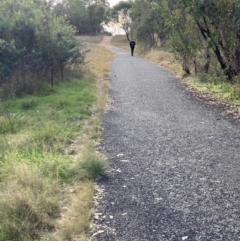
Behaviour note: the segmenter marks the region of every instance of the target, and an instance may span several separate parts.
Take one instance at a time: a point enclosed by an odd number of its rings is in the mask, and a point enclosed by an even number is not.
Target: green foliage
[[[15,133],[21,128],[25,125],[24,114],[21,112],[15,112],[17,113],[10,112],[9,107],[11,103],[10,101],[6,102],[0,102],[0,134],[13,133]]]
[[[7,153],[9,149],[9,144],[6,139],[3,135],[0,135],[0,162],[5,160],[5,156]]]
[[[103,30],[102,23],[107,21],[108,18],[109,6],[108,2],[105,0],[95,1],[73,0],[63,0],[54,6],[55,11],[58,16],[66,16],[68,20],[72,25],[76,27],[78,34],[82,35],[84,34],[91,35],[95,35],[100,34]]]
[[[23,124],[18,126],[13,132],[7,128],[0,133],[0,240],[9,241],[17,240],[20,241],[43,240],[45,233],[56,232],[56,219],[59,218],[60,212],[61,198],[63,186],[79,179],[83,180],[92,179],[104,171],[100,159],[95,156],[91,153],[87,163],[81,167],[81,178],[75,175],[71,168],[74,162],[72,157],[67,154],[67,147],[72,143],[74,138],[78,136],[83,124],[82,120],[88,119],[92,114],[90,108],[96,100],[94,84],[93,81],[75,79],[67,82],[62,82],[55,86],[54,91],[50,91],[46,88],[46,94],[31,96],[25,96],[20,99],[16,98],[8,102],[4,102],[4,108],[1,108],[0,115],[0,120],[13,122],[15,120],[22,120]],[[83,223],[88,221],[84,219]],[[10,113],[17,113],[8,115]],[[0,126],[2,128],[2,122]]]
[[[93,83],[83,80],[73,80],[69,82],[63,82],[57,85],[54,92],[52,94],[37,96],[29,96],[19,99],[12,100],[7,107],[7,114],[8,113],[20,113],[18,114],[5,115],[6,111],[0,112],[0,136],[3,134],[15,133],[16,138],[9,148],[11,159],[20,159],[28,162],[45,163],[43,168],[45,173],[49,170],[48,172],[56,173],[55,177],[60,175],[57,170],[60,165],[61,173],[65,167],[64,161],[67,165],[69,162],[66,157],[60,158],[65,146],[68,145],[77,134],[82,124],[82,120],[87,119],[92,115],[90,108],[96,99],[94,91]],[[51,153],[56,153],[57,157],[56,159]],[[2,156],[6,153],[6,149],[2,155]],[[48,162],[51,167],[51,169],[47,164]],[[55,167],[55,163],[59,163]]]
[[[21,109],[26,111],[27,110],[36,108],[37,104],[37,102],[31,99],[29,100],[25,100],[27,101],[22,102],[21,107]]]
[[[21,128],[25,123],[25,121],[21,119],[17,118],[13,116],[9,116],[5,117],[0,116],[0,134],[12,133],[12,134],[17,132],[19,128]]]
[[[129,33],[130,35],[131,20],[130,16],[131,10],[133,3],[131,0],[127,1],[121,1],[112,8],[110,14],[110,20],[124,30],[125,33],[128,40],[129,42],[130,40],[130,38]]]
[[[96,179],[99,175],[103,175],[106,169],[106,162],[104,158],[97,154],[93,152],[88,151],[88,152],[84,154],[84,156],[80,159],[76,161],[70,170],[71,175],[73,179],[79,180],[83,180],[87,179],[92,180]]]
[[[26,86],[30,84],[34,79],[35,82],[39,81],[34,75],[44,75],[44,81],[50,81],[53,86],[54,74],[59,71],[63,76],[63,71],[66,66],[70,66],[74,63],[82,63],[84,57],[79,50],[80,43],[75,37],[75,29],[67,23],[63,17],[57,17],[53,11],[50,2],[43,0],[36,1],[32,0],[1,0],[0,4],[0,78],[1,76],[0,85],[3,86],[10,85],[10,82],[15,82],[9,88],[13,89],[11,94],[15,96],[14,88],[26,93]]]
[[[239,67],[240,61],[239,49],[240,45],[240,38],[239,33],[240,27],[238,21],[240,8],[239,1],[220,0],[202,1],[197,1],[181,0],[179,6],[186,9],[190,15],[194,18],[199,31],[205,41],[211,49],[212,52],[219,63],[223,72],[229,81],[233,81],[235,76],[239,75],[240,71]]]
[[[160,46],[164,46],[169,34],[170,29],[165,22],[167,21],[166,16],[167,11],[164,5],[164,1],[156,1],[156,2],[141,0],[136,0],[133,4],[130,16],[132,20],[131,29],[132,32],[138,42],[143,44],[146,47],[150,48]]]
[[[240,1],[220,0],[201,0],[158,0],[154,1],[136,0],[133,4],[131,11],[131,30],[138,43],[151,48],[159,45],[159,40],[162,48],[163,45],[170,49],[175,55],[176,59],[182,64],[183,69],[188,74],[194,69],[195,73],[215,73],[219,74],[219,69],[227,80],[233,83],[235,78],[240,72],[240,33],[239,16],[240,10]]]
[[[173,10],[170,18],[168,18],[167,24],[172,27],[172,33],[169,38],[168,45],[170,50],[174,53],[175,57],[182,65],[182,67],[186,74],[190,74],[190,68],[201,49],[203,47],[201,41],[202,40],[196,28],[194,21],[191,16],[186,13],[184,9],[180,9],[176,8],[178,9]]]

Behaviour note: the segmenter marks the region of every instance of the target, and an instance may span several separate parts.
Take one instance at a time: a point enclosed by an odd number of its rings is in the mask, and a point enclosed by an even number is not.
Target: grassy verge
[[[130,50],[129,43],[125,35],[114,35],[111,40],[111,44],[117,47],[118,47]]]
[[[41,95],[29,96],[0,103],[0,229],[0,241],[7,241],[16,240],[21,241],[44,240],[87,240],[86,234],[89,230],[94,191],[94,180],[98,175],[103,174],[106,166],[105,160],[95,149],[100,139],[101,129],[101,116],[106,106],[107,90],[109,85],[107,79],[113,54],[91,42],[90,47],[91,50],[88,55],[83,77],[79,78],[77,74],[68,77],[69,81],[59,83],[52,89],[46,88]],[[102,64],[95,67],[94,60],[100,58]]]
[[[192,75],[184,77],[185,74],[183,70],[181,65],[175,60],[173,54],[159,50],[153,50],[146,53],[144,57],[155,63],[159,64],[159,65],[172,71],[178,76],[183,79],[185,83],[196,91],[200,94],[206,95],[205,94],[209,95],[219,101],[223,100],[225,102],[229,102],[228,105],[233,105],[240,106],[240,88],[239,81],[237,81],[233,84],[234,83],[228,83],[224,81],[224,77],[222,76],[217,77],[211,74],[207,75],[206,74]]]

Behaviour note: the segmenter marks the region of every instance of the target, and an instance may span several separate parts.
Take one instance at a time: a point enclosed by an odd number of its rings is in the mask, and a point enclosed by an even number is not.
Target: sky
[[[110,26],[104,26],[105,29],[110,32],[114,35],[119,34],[124,35],[125,33],[123,30],[115,25],[110,25],[112,26],[108,25]],[[109,2],[110,6],[111,7],[112,7],[118,3],[119,2],[123,0],[106,0]]]
[[[114,6],[115,5],[119,2],[121,1],[119,0],[108,0],[108,1],[110,5],[110,7]]]

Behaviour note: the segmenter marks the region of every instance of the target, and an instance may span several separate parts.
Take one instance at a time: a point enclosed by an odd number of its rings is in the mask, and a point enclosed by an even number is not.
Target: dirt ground
[[[110,43],[111,39],[112,41],[112,36],[104,36],[101,43],[99,45],[104,47],[108,49],[112,49],[113,47]]]

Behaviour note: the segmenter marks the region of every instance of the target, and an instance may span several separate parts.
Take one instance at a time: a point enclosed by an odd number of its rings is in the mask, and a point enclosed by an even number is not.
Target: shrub
[[[0,134],[15,133],[19,131],[20,127],[24,125],[25,123],[26,122],[22,119],[17,117],[12,114],[8,116],[0,116]]]
[[[11,95],[15,95],[20,96],[26,93],[31,94],[37,92],[43,82],[50,82],[52,86],[57,79],[63,79],[64,70],[66,66],[82,63],[85,55],[80,52],[80,43],[75,37],[76,30],[68,24],[64,17],[58,17],[55,15],[51,5],[51,1],[41,0],[36,1],[34,0],[2,0],[0,3],[0,73],[0,85],[6,89],[10,89],[6,86],[11,86]],[[2,93],[5,98],[5,91]]]
[[[73,179],[78,179],[82,180],[86,179],[93,180],[99,176],[99,175],[103,175],[106,169],[106,160],[98,154],[93,152],[87,151],[87,152],[83,154],[82,158],[78,159],[70,170],[70,172],[72,175]]]

